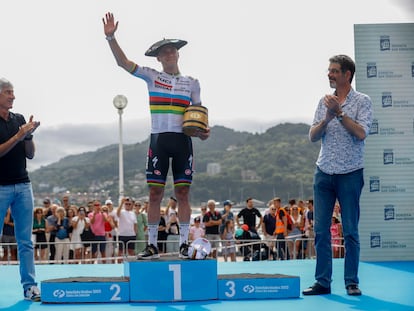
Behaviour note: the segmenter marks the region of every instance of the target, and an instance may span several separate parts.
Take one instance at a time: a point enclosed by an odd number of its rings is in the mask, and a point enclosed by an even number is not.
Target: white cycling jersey
[[[190,77],[178,75],[173,75],[146,67],[137,66],[136,70],[131,74],[146,81],[149,93],[149,99],[151,118],[151,133],[154,134],[168,132],[172,132],[181,133],[184,111],[190,105],[201,105],[200,92],[200,86],[198,80]]]

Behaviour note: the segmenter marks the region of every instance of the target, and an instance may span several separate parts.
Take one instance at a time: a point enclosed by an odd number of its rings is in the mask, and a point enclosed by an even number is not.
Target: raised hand
[[[117,29],[118,25],[118,21],[116,22],[114,22],[114,17],[112,13],[108,12],[109,13],[106,13],[104,18],[102,18],[102,19],[104,26],[104,32],[106,36],[113,36]]]

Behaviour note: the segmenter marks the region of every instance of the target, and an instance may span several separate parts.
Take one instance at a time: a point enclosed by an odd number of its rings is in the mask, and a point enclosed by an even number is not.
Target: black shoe
[[[346,286],[347,294],[351,296],[358,296],[362,295],[362,293],[360,289],[359,290],[358,285],[357,285],[353,284],[355,285],[350,285]]]
[[[143,252],[139,253],[137,257],[139,259],[156,259],[160,257],[158,251],[157,247],[156,247],[152,244],[148,245],[147,245]]]
[[[331,292],[331,288],[329,287],[324,287],[318,283],[315,283],[314,285],[302,291],[302,294],[305,295],[319,295],[330,294]]]
[[[188,244],[184,243],[182,243],[179,250],[179,258],[188,259],[189,257],[188,252],[188,248],[189,248]]]

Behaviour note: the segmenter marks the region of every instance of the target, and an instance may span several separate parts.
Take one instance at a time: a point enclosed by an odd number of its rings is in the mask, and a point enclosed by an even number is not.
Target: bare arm
[[[34,150],[35,152],[34,144],[32,140],[26,140],[37,128],[40,124],[40,122],[33,121],[33,116],[30,116],[29,122],[20,126],[19,131],[13,136],[8,140],[2,144],[0,144],[0,158],[6,154],[21,141],[25,141],[25,154],[27,158],[32,159],[34,156]]]
[[[364,140],[366,138],[366,134],[364,129],[361,125],[345,114],[342,118],[342,122],[341,122],[345,129],[352,135],[356,137],[360,140]]]
[[[328,123],[325,119],[320,122],[320,123],[313,125],[310,129],[309,133],[309,137],[311,142],[315,142],[321,139],[324,134],[326,130],[326,127]]]
[[[312,126],[309,133],[310,141],[314,142],[318,141],[324,134],[327,126],[330,121],[341,113],[341,105],[337,96],[333,95],[326,95],[324,99],[324,103],[327,109],[326,115],[324,120],[319,123]],[[350,134],[361,140],[363,140],[367,137],[363,126],[352,119],[345,114],[342,118],[341,124]]]
[[[108,41],[111,50],[113,54],[118,65],[123,68],[127,71],[132,72],[136,66],[136,64],[128,59],[125,54],[120,47],[117,41],[114,36],[114,35],[117,30],[118,25],[118,21],[115,23],[113,14],[108,12],[102,20],[104,25],[104,32]]]

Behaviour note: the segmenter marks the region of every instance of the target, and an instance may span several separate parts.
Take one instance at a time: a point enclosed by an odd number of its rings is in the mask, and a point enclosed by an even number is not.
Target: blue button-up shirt
[[[321,148],[319,154],[316,164],[324,173],[332,175],[335,174],[346,174],[362,168],[364,164],[363,158],[364,150],[364,140],[361,140],[349,133],[340,122],[335,118],[328,123],[322,138]],[[342,108],[345,114],[363,127],[367,137],[372,121],[372,104],[371,99],[367,95],[351,89],[347,96]],[[325,117],[327,108],[326,108],[323,97],[319,102],[312,125],[314,126],[321,122]]]

